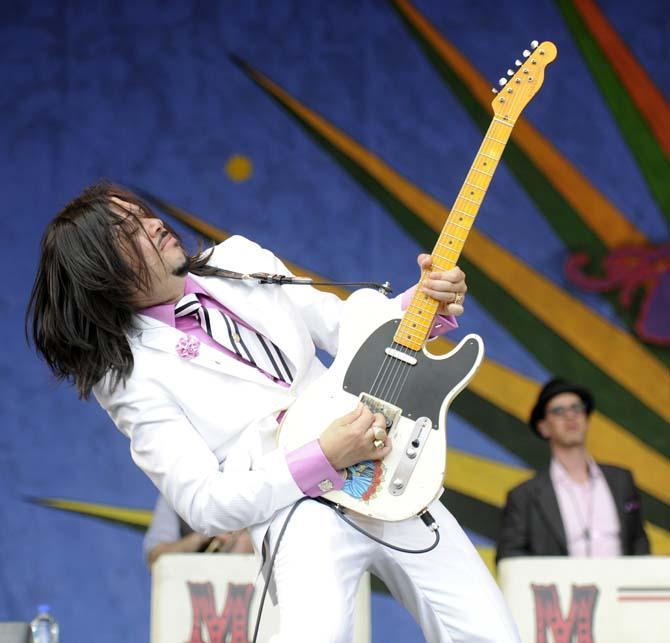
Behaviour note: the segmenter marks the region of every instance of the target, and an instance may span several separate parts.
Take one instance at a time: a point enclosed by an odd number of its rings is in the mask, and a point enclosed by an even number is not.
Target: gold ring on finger
[[[464,294],[459,292],[455,294],[455,298],[454,299],[453,304],[458,305],[462,305],[462,304],[464,300]]]
[[[382,449],[385,445],[384,441],[382,440],[375,439],[373,443],[374,447],[377,449]]]
[[[386,438],[387,434],[384,428],[380,426],[374,424],[373,429],[373,433],[375,440],[379,441],[381,440],[382,441]]]

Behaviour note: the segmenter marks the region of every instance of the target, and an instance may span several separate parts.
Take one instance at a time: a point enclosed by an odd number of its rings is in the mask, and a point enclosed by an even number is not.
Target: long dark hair
[[[149,290],[150,272],[139,246],[135,231],[140,227],[139,218],[156,216],[148,205],[130,191],[106,181],[100,181],[87,189],[78,197],[65,206],[49,224],[42,239],[40,259],[26,314],[25,325],[27,337],[31,337],[38,352],[45,360],[57,379],[69,381],[75,385],[81,398],[88,399],[94,385],[109,372],[113,388],[130,375],[133,368],[133,358],[126,334],[131,330],[135,308],[132,303],[133,294]],[[187,257],[186,270],[202,275],[217,274],[216,269],[206,265],[211,252],[199,253]],[[113,197],[130,206],[128,210],[116,206]],[[133,268],[120,250],[133,257]],[[179,240],[178,235],[165,223],[167,229]]]

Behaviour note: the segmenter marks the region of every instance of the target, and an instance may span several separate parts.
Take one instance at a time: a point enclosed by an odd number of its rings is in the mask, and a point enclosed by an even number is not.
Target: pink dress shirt
[[[612,557],[621,555],[620,524],[613,497],[602,472],[598,466],[591,458],[588,462],[589,478],[585,483],[575,482],[560,463],[556,459],[552,459],[549,472],[557,498],[566,537],[569,556],[594,557]]]
[[[324,454],[317,439],[301,447],[286,454],[287,465],[296,483],[306,496],[316,497],[328,491],[340,489],[344,486],[344,477],[334,469]],[[246,362],[243,358],[219,344],[204,331],[195,317],[191,316],[175,318],[174,312],[175,304],[161,304],[140,310],[139,313],[153,318],[196,338],[200,341],[239,361]],[[255,330],[232,311],[213,298],[188,275],[185,281],[184,295],[196,294],[204,306],[220,310],[247,328]],[[454,316],[437,316],[431,334],[434,338],[458,326]],[[401,298],[401,306],[403,310],[407,308],[417,286],[404,292]],[[266,376],[280,386],[288,387],[288,384],[259,369]],[[283,411],[277,418],[279,423],[283,415]]]

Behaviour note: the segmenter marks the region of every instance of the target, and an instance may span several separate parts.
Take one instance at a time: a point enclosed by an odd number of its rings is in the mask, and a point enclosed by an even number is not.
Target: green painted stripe
[[[497,507],[488,503],[478,500],[454,490],[448,489],[443,494],[440,499],[442,503],[456,518],[460,525],[481,535],[491,540],[495,543],[498,536],[501,510]]]
[[[532,200],[546,217],[552,227],[567,246],[573,249],[586,249],[597,257],[603,257],[606,252],[605,246],[593,231],[583,223],[580,217],[561,195],[557,192],[518,145],[510,138],[503,156],[503,162],[517,178]],[[396,8],[399,16],[430,62],[476,124],[482,133],[486,132],[490,124],[491,114],[481,106],[470,90],[436,52],[431,45],[407,18]]]
[[[570,344],[552,332],[540,321],[515,301],[508,297],[503,289],[487,277],[472,263],[462,256],[459,263],[467,274],[470,292],[476,293],[477,301],[524,346],[553,374],[566,376],[575,381],[588,382],[598,402],[599,410],[635,435],[641,440],[664,455],[670,457],[670,437],[666,422],[618,383],[604,374],[600,369],[572,348]]]
[[[670,437],[663,436],[665,423],[635,397],[604,374],[513,299],[508,296],[502,288],[493,282],[462,256],[459,262],[468,274],[470,290],[495,318],[544,364],[548,370],[559,375],[569,373],[572,379],[588,382],[599,401],[599,408],[642,440],[665,455],[670,455]],[[437,234],[419,219],[364,169],[312,128],[283,102],[272,94],[266,94],[285,111],[361,185],[390,213],[423,248],[432,248],[436,242]]]
[[[647,122],[640,113],[624,87],[604,54],[584,23],[570,0],[556,0],[567,24],[581,51],[595,81],[599,88],[646,180],[651,192],[668,221],[670,222],[670,161],[665,155]]]
[[[518,457],[529,467],[533,469],[539,469],[549,464],[549,453],[546,443],[534,436],[526,424],[477,394],[466,388],[459,395],[452,404],[449,411],[457,414],[492,440]]]
[[[520,458],[529,467],[537,471],[549,465],[549,450],[546,443],[535,436],[527,425],[494,405],[465,388],[450,407],[450,412],[457,414],[484,434]],[[670,505],[648,493],[640,491],[645,520],[666,530],[670,530]],[[447,493],[456,493],[452,489]],[[600,408],[600,398],[598,404]]]
[[[515,177],[555,232],[571,252],[586,251],[593,261],[585,272],[593,275],[597,274],[597,268],[608,253],[606,246],[563,197],[551,184],[542,172],[516,143],[510,138],[503,156],[503,161]],[[395,7],[398,14],[428,59],[481,131],[486,132],[490,123],[490,115],[480,104],[460,78],[443,60],[435,51],[431,45],[399,9]],[[621,304],[616,291],[600,295],[612,305],[622,323],[634,334],[634,325],[639,305],[626,309]],[[670,348],[646,344],[647,349],[665,364],[670,364]],[[666,171],[666,182],[670,187],[670,181]]]

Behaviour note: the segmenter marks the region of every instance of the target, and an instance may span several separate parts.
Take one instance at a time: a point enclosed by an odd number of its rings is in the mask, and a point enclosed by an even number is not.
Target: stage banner
[[[249,643],[252,637],[263,586],[262,579],[257,581],[260,563],[256,556],[249,554],[163,554],[152,567],[151,625],[151,643]],[[360,583],[356,601],[353,643],[370,643],[370,575],[365,574]],[[259,634],[258,643],[265,643],[278,631],[279,619],[278,608],[273,605],[268,594],[265,601]]]
[[[667,643],[670,639],[670,557],[648,556],[604,559],[561,557],[508,558],[502,561],[498,568],[498,580],[518,626],[523,643],[619,643],[623,641],[646,643]]]

